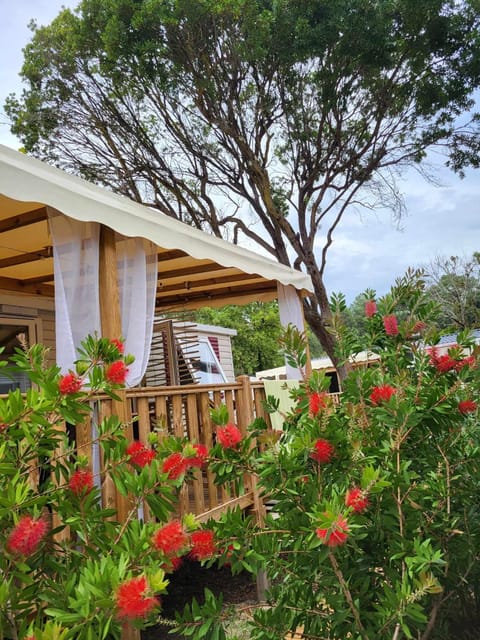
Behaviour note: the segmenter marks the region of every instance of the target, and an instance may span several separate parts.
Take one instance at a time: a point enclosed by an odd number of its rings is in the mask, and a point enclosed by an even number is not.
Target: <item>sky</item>
[[[409,171],[399,183],[407,211],[398,225],[389,210],[364,213],[351,212],[338,229],[329,253],[325,278],[328,290],[345,293],[348,303],[367,288],[375,289],[380,296],[387,291],[396,278],[402,275],[408,267],[418,267],[427,264],[437,256],[469,256],[480,247],[480,171],[468,171],[463,181],[436,162],[435,177],[440,186],[429,183],[415,171]],[[0,26],[0,41],[2,45],[0,71],[0,143],[18,149],[21,143],[10,133],[7,117],[2,111],[5,99],[10,92],[21,93],[21,83],[18,75],[23,61],[22,49],[30,39],[31,33],[27,26],[32,17],[40,24],[48,24],[58,13],[62,6],[74,7],[79,3],[75,0],[0,0],[3,11]]]

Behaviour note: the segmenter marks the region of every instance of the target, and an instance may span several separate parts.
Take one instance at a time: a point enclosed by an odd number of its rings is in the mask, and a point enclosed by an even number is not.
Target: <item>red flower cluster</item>
[[[126,452],[129,457],[129,461],[132,465],[143,468],[152,462],[155,458],[155,453],[152,449],[147,447],[142,443],[138,441],[133,441],[127,448]]]
[[[458,405],[458,410],[463,414],[474,413],[477,409],[477,404],[474,400],[466,400],[460,401]]]
[[[309,407],[310,413],[315,417],[319,412],[327,407],[327,400],[328,394],[324,392],[314,392],[309,395]]]
[[[69,488],[76,496],[85,495],[89,493],[93,489],[94,483],[93,473],[86,469],[78,469],[73,472],[70,478],[68,484]]]
[[[315,442],[313,451],[310,454],[310,458],[321,464],[324,464],[330,462],[333,456],[334,452],[334,448],[332,444],[327,440],[323,439],[319,439]]]
[[[396,316],[392,314],[393,315],[387,315],[383,317],[383,323],[386,334],[390,336],[396,336],[399,332],[398,328],[398,324]]]
[[[216,546],[214,534],[213,530],[204,529],[196,531],[191,534],[191,543],[192,547],[189,555],[193,559],[199,561],[207,559],[213,556],[216,550]]]
[[[59,383],[59,390],[61,394],[65,395],[69,395],[77,393],[80,391],[83,383],[82,379],[73,373],[69,373],[61,377]]]
[[[446,373],[454,370],[459,371],[465,367],[474,367],[476,363],[475,358],[473,355],[468,356],[459,360],[454,358],[450,354],[438,355],[438,346],[434,346],[426,349],[430,356],[430,364],[436,368],[439,373]]]
[[[160,604],[160,600],[155,597],[146,595],[148,591],[148,584],[145,576],[140,576],[131,579],[121,584],[118,589],[116,594],[117,614],[118,618],[132,620],[146,617],[150,612]]]
[[[122,340],[117,338],[114,338],[110,340],[110,343],[115,346],[120,353],[121,354],[125,353],[124,352],[124,344]]]
[[[163,553],[167,556],[172,556],[185,549],[188,545],[189,540],[188,535],[184,532],[180,521],[174,520],[156,531],[152,539],[154,547]]]
[[[162,467],[162,472],[168,474],[168,479],[175,480],[185,473],[189,465],[188,463],[188,459],[184,457],[182,453],[178,452],[174,452],[167,457],[164,461]]]
[[[25,556],[33,554],[37,549],[48,528],[47,522],[43,519],[35,519],[30,516],[25,516],[20,519],[18,523],[9,535],[6,545],[7,549],[13,553]]]
[[[327,529],[318,528],[316,531],[317,536],[329,547],[334,547],[342,545],[345,543],[348,537],[349,529],[347,520],[340,514],[332,524],[331,527]]]
[[[437,371],[441,373],[445,373],[453,370],[457,370],[458,361],[447,354],[439,356],[434,360],[432,357],[432,362],[433,366],[437,369]]]
[[[195,456],[186,458],[186,460],[188,467],[197,467],[201,468],[205,463],[208,457],[208,450],[206,446],[202,444],[192,444],[193,448],[197,451]]]
[[[242,439],[242,435],[241,432],[236,425],[232,423],[228,423],[228,424],[222,427],[217,427],[216,436],[217,434],[217,439],[223,448],[227,449],[231,449],[236,448]]]
[[[114,384],[125,385],[126,377],[128,373],[128,368],[122,360],[117,360],[108,366],[105,375],[108,382]]]
[[[367,300],[365,304],[365,314],[368,318],[372,317],[376,314],[377,310],[377,306],[375,301],[373,300]]]
[[[353,487],[347,491],[345,498],[345,503],[347,507],[351,507],[356,513],[361,513],[366,510],[369,505],[369,501],[364,492],[358,487]]]
[[[372,404],[376,406],[383,403],[388,401],[392,396],[396,394],[397,390],[393,387],[389,385],[382,385],[377,387],[374,387],[370,395],[370,400]]]

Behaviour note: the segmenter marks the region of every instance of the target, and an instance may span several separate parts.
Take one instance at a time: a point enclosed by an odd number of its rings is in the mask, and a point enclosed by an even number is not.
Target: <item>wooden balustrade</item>
[[[228,408],[230,420],[236,424],[244,434],[254,417],[263,417],[269,425],[269,417],[263,409],[262,402],[265,397],[263,382],[251,382],[247,376],[240,376],[235,383],[204,385],[190,385],[167,387],[144,387],[125,390],[123,401],[127,404],[126,413],[133,417],[133,438],[147,444],[151,431],[156,431],[160,438],[172,435],[187,439],[193,443],[201,443],[210,449],[214,443],[214,427],[210,415],[210,410],[223,404]],[[217,487],[213,472],[196,468],[193,480],[181,491],[178,509],[180,515],[189,512],[194,512],[199,521],[218,518],[224,511],[238,506],[243,509],[258,506],[257,488],[252,479],[246,477],[243,490],[239,493],[233,485]],[[95,464],[92,425],[88,419],[85,424],[76,426],[76,441],[78,452],[87,456],[91,464]],[[100,396],[94,403],[93,422],[113,414],[116,402],[105,396]],[[102,490],[104,501],[110,506],[116,505],[118,498],[107,477],[103,482]],[[145,507],[144,517],[149,520],[150,512]],[[101,459],[96,464],[101,470]]]
[[[241,376],[234,383],[193,385],[166,387],[147,387],[128,389],[123,392],[124,414],[133,418],[133,429],[126,430],[135,438],[146,444],[152,431],[156,431],[160,438],[172,435],[187,439],[193,443],[201,443],[210,449],[214,443],[214,427],[210,415],[211,409],[225,404],[229,412],[229,417],[245,434],[249,424],[257,417],[263,417],[270,427],[270,416],[265,412],[262,403],[266,396],[263,381],[252,381],[246,376]],[[192,511],[200,522],[213,518],[219,518],[224,511],[238,506],[243,509],[252,508],[260,520],[263,516],[256,486],[255,478],[245,477],[243,490],[239,493],[234,486],[217,487],[213,471],[195,468],[193,481],[188,484],[181,493],[178,507],[179,515]],[[122,498],[117,493],[111,479],[102,473],[102,461],[98,447],[95,442],[95,425],[116,412],[119,402],[101,395],[93,402],[91,415],[86,416],[84,422],[74,427],[77,454],[86,457],[91,469],[102,477],[102,494],[104,505],[110,507],[120,507]],[[148,521],[151,516],[146,504],[143,517]],[[331,394],[334,404],[338,404],[340,394]],[[118,514],[121,520],[123,510],[119,509]]]

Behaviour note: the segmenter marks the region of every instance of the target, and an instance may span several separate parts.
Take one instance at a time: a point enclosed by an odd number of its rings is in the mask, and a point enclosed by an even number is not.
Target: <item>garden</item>
[[[45,349],[37,344],[16,350],[13,366],[27,373],[33,385],[25,395],[16,389],[0,399],[0,569],[0,637],[18,640],[91,640],[120,638],[127,628],[143,629],[150,639],[166,617],[161,602],[167,603],[179,573],[191,565],[237,577],[262,575],[267,585],[264,603],[249,603],[247,617],[239,616],[239,607],[225,607],[222,597],[210,590],[178,607],[167,626],[179,637],[213,640],[277,640],[288,637],[337,640],[407,639],[442,640],[460,636],[462,624],[474,629],[479,616],[480,513],[479,509],[480,457],[478,432],[479,350],[466,332],[458,334],[458,344],[443,354],[436,348],[435,303],[425,298],[421,274],[411,272],[398,280],[388,294],[378,299],[372,291],[365,292],[366,333],[361,340],[343,323],[343,298],[335,295],[331,300],[332,330],[338,338],[342,360],[364,349],[381,357],[374,366],[354,369],[345,378],[339,404],[334,404],[327,393],[329,379],[314,371],[292,393],[293,406],[280,430],[272,430],[263,419],[255,419],[245,436],[231,420],[226,407],[219,404],[210,411],[216,437],[212,447],[153,430],[147,442],[127,441],[125,427],[115,415],[103,420],[92,435],[98,446],[100,466],[78,454],[64,425],[81,423],[90,412],[90,401],[100,393],[119,398],[131,360],[119,338],[86,337],[74,371],[61,375],[57,367],[45,367]],[[180,519],[175,512],[179,494],[198,468],[206,465],[214,472],[218,484],[242,486],[246,478],[254,478],[260,493],[272,507],[263,517],[236,509],[201,525],[192,513]],[[284,333],[282,347],[290,363],[305,371],[307,356],[304,337],[291,327]],[[130,510],[123,523],[102,501],[102,490],[110,482],[129,500]],[[277,410],[277,399],[267,397],[267,411]],[[146,509],[154,516],[148,522],[141,518]]]

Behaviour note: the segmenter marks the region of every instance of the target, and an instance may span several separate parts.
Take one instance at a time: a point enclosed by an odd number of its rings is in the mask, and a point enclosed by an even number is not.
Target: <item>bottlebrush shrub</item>
[[[235,569],[265,570],[269,583],[267,605],[256,609],[249,637],[258,640],[277,640],[301,626],[305,638],[353,639],[450,638],[458,636],[448,625],[465,611],[474,619],[479,595],[480,512],[478,500],[480,481],[479,427],[476,401],[479,391],[478,351],[463,333],[449,355],[455,365],[444,370],[423,346],[439,338],[429,326],[434,308],[424,300],[418,274],[409,273],[381,300],[369,290],[365,300],[376,300],[378,312],[366,316],[367,333],[363,342],[342,329],[338,313],[336,328],[344,355],[367,349],[372,355],[371,365],[350,370],[337,406],[331,400],[311,411],[311,395],[324,392],[329,382],[317,371],[293,393],[294,407],[285,420],[283,432],[271,433],[263,420],[256,420],[238,446],[225,448],[218,441],[212,452],[218,482],[241,482],[245,472],[253,476],[273,509],[263,525],[234,511],[213,525],[221,558]],[[228,423],[228,415],[217,410],[213,417],[221,425]],[[395,332],[384,326],[383,317],[396,317]],[[471,412],[458,410],[461,402],[470,401]],[[184,630],[194,623],[194,615],[184,620]],[[277,403],[271,397],[267,403],[272,411]],[[289,359],[303,362],[302,353]]]
[[[95,475],[87,466],[87,459],[80,457],[62,425],[80,425],[90,418],[92,398],[100,393],[114,397],[133,358],[124,354],[122,341],[89,337],[84,341],[74,370],[62,376],[56,367],[44,367],[45,349],[39,345],[17,352],[12,366],[26,373],[34,385],[24,396],[16,389],[0,400],[0,637],[21,640],[90,640],[119,638],[124,626],[143,627],[156,621],[161,610],[161,595],[169,584],[165,574],[172,571],[180,555],[197,552],[197,543],[190,537],[198,526],[192,516],[174,525],[176,539],[159,544],[158,529],[173,518],[178,492],[193,467],[204,465],[208,452],[198,445],[167,438],[160,444],[154,432],[150,443],[143,445],[127,443],[124,427],[115,416],[98,424],[96,440],[102,460],[102,472]],[[101,507],[100,488],[107,475],[122,494],[130,496],[132,509],[126,522],[118,523],[115,510]],[[176,451],[185,460],[179,477],[171,478],[162,468],[166,459]],[[145,524],[138,519],[138,507],[146,503],[157,522]]]

